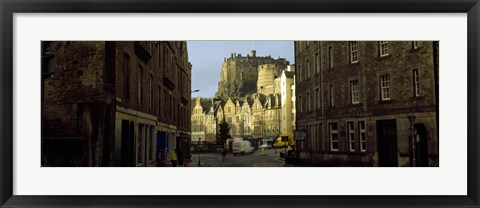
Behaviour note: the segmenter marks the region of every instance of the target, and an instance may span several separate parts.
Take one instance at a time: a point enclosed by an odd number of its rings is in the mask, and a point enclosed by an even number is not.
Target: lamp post
[[[190,157],[192,157],[191,153],[192,147],[191,148],[192,143],[191,138],[190,136],[189,148],[188,152],[189,150],[189,158],[190,156],[189,160],[194,159]],[[192,94],[195,92],[199,92],[199,89],[194,89],[196,90],[191,91],[191,95]],[[198,142],[197,144],[197,150],[198,148]],[[199,160],[199,164],[200,166],[200,162]],[[195,129],[195,126],[194,127]]]
[[[200,155],[200,147],[199,149],[200,145],[201,138],[199,137],[197,144],[198,158],[198,162],[197,166],[200,167],[201,166]]]

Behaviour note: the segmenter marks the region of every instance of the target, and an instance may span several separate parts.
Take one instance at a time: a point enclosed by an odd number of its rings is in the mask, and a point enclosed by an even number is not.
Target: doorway
[[[395,118],[390,120],[379,120],[376,122],[377,126],[377,142],[378,144],[377,148],[379,156],[379,167],[394,167],[398,166],[397,147],[396,122]]]
[[[135,162],[134,157],[135,159],[134,150],[134,123],[127,120],[122,120],[121,139],[121,166],[124,167],[131,167],[135,166]]]
[[[417,130],[417,134],[418,136],[415,141],[416,141],[415,156],[415,166],[418,167],[427,167],[428,165],[428,139],[427,130],[424,125],[425,124],[414,124],[415,129]]]

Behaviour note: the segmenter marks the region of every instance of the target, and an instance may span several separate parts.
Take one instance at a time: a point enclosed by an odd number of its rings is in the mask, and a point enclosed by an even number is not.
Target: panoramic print
[[[439,41],[273,41],[233,40],[229,41],[42,41],[41,59],[42,63],[42,106],[41,167],[147,167],[170,168],[248,167],[279,167],[283,168],[322,167],[439,167],[438,105],[439,55]]]

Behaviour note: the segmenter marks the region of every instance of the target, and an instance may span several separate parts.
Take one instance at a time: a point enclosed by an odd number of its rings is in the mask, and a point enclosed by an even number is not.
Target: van
[[[237,142],[233,142],[232,148],[234,150],[232,151],[234,155],[241,154],[253,154],[254,149],[249,141],[235,141]]]
[[[273,146],[276,148],[292,147],[295,146],[295,141],[292,134],[282,134],[282,135],[278,137],[275,141]],[[287,141],[282,141],[282,137],[288,137]]]

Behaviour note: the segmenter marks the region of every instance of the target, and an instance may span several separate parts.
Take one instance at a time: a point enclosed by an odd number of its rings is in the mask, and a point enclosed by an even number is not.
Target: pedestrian
[[[189,153],[185,153],[183,161],[183,166],[185,167],[189,167],[190,160],[189,157],[190,159]]]
[[[227,154],[227,150],[224,148],[222,148],[222,162],[226,161],[225,160],[226,154]]]
[[[180,150],[178,150],[177,153],[178,160],[178,164],[179,166],[183,166],[183,161],[184,155],[182,151]]]
[[[173,152],[172,150],[171,153],[170,158],[172,167],[176,167],[177,165],[177,151],[176,148]]]

